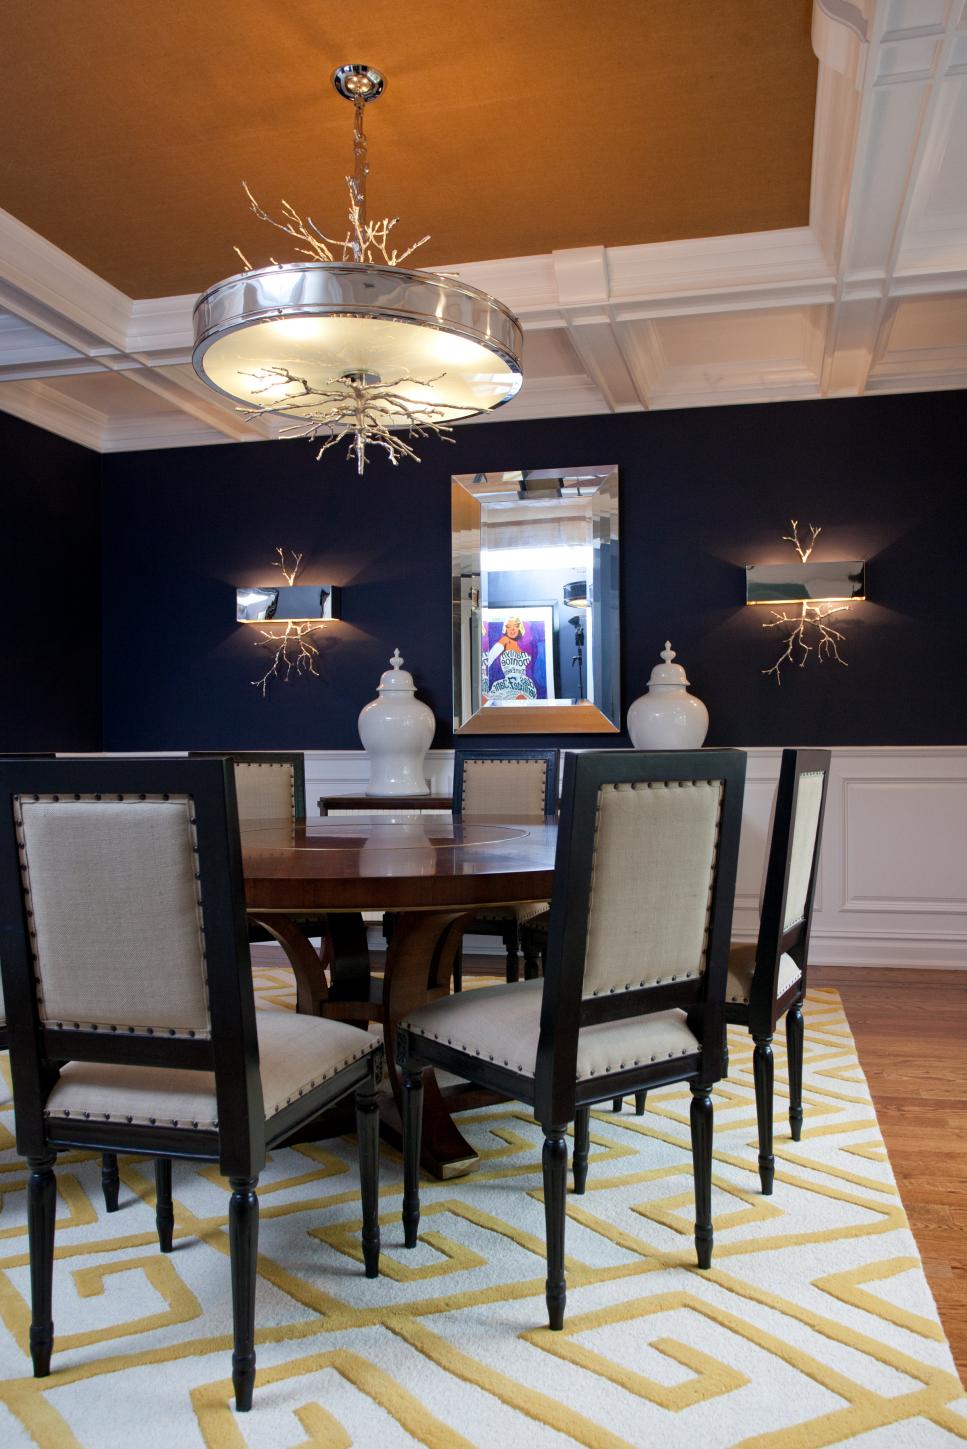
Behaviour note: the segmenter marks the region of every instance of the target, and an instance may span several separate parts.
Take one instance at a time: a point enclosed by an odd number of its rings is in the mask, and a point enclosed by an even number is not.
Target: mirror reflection
[[[458,475],[453,478],[453,533],[454,728],[462,732],[600,732],[620,729],[618,601],[618,470],[610,466]]]
[[[252,622],[268,620],[287,621],[334,618],[338,616],[334,608],[334,589],[329,585],[296,585],[287,587],[270,586],[241,588],[236,589],[237,622]]]

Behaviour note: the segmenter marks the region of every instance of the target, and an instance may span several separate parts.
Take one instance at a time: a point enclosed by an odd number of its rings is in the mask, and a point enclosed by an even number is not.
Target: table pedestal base
[[[384,1136],[396,1146],[401,1144],[402,1089],[396,1061],[396,1031],[398,1024],[423,1005],[449,993],[454,961],[473,913],[464,911],[401,912],[387,948],[386,966],[382,983],[364,980],[360,967],[361,945],[355,918],[332,915],[322,959],[303,932],[288,916],[250,911],[250,918],[265,926],[282,946],[296,977],[297,1011],[350,1022],[365,1029],[370,1020],[382,1023],[388,1077],[394,1097],[380,1101]],[[479,1089],[467,1089],[474,1102],[462,1100],[460,1089],[448,1088],[444,1096],[433,1070],[424,1072],[424,1106],[421,1162],[426,1171],[441,1180],[464,1175],[478,1168],[479,1158],[453,1122],[451,1112],[480,1102]],[[332,988],[326,981],[324,967],[327,952],[331,952]]]

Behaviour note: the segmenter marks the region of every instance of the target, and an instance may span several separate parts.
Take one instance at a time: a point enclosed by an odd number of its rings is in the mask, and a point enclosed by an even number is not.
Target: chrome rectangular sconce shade
[[[806,602],[847,602],[866,599],[865,561],[855,561],[823,563],[810,561],[803,564],[754,565],[746,567],[746,601],[747,605],[768,604],[792,604]]]
[[[281,587],[275,586],[236,588],[237,622],[256,622],[273,621],[278,622],[335,620],[341,618],[340,589],[332,585],[299,585]]]

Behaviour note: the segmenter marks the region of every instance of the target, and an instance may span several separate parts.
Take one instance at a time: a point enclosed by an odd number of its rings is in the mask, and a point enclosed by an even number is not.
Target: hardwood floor
[[[838,989],[871,1091],[887,1151],[962,1380],[967,1384],[967,972],[810,967],[809,982]]]

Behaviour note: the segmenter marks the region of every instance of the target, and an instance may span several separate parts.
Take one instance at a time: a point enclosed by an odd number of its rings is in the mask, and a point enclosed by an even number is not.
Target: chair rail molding
[[[809,959],[816,965],[967,969],[967,747],[923,747],[834,747]],[[749,748],[749,756],[733,935],[742,940],[755,939],[772,800],[779,773],[780,749]],[[317,799],[324,794],[365,793],[369,767],[362,751],[307,750],[305,758],[308,813],[315,813]],[[431,750],[425,761],[431,792],[446,795],[452,789],[453,750]],[[480,937],[472,949],[486,953],[494,944]]]

